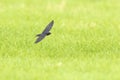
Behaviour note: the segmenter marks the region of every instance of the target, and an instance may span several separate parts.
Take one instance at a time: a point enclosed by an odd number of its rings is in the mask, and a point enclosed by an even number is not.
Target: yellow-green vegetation
[[[120,0],[0,0],[0,80],[120,80]],[[37,44],[33,44],[36,39],[35,35],[41,32],[45,27],[51,20],[56,21],[51,31],[52,34]]]

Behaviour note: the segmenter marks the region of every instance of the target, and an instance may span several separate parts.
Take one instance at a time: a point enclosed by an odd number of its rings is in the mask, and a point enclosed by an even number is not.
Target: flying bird
[[[53,19],[46,27],[41,34],[37,34],[37,36],[36,34],[37,38],[35,42],[36,43],[40,42],[42,40],[47,36],[51,34],[50,31],[54,23]]]

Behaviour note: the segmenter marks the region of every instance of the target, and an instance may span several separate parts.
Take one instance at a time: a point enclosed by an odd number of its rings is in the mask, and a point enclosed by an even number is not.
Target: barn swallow
[[[40,42],[42,40],[47,36],[51,34],[50,31],[54,23],[53,19],[46,27],[41,34],[37,34],[37,36],[36,34],[37,38],[35,42],[36,43]]]

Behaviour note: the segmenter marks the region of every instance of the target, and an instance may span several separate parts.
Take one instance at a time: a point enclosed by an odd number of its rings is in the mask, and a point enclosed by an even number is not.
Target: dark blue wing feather
[[[46,37],[44,36],[40,36],[36,39],[35,43],[41,42],[40,41],[44,38]]]
[[[54,23],[53,19],[46,27],[44,31],[41,33],[48,33],[52,27]]]

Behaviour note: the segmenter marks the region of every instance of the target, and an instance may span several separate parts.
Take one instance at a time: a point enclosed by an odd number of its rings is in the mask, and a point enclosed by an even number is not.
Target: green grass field
[[[120,80],[120,0],[0,0],[0,80]],[[36,39],[35,35],[41,32],[45,27],[53,19],[55,23],[51,31],[53,33],[38,44],[33,44]]]

